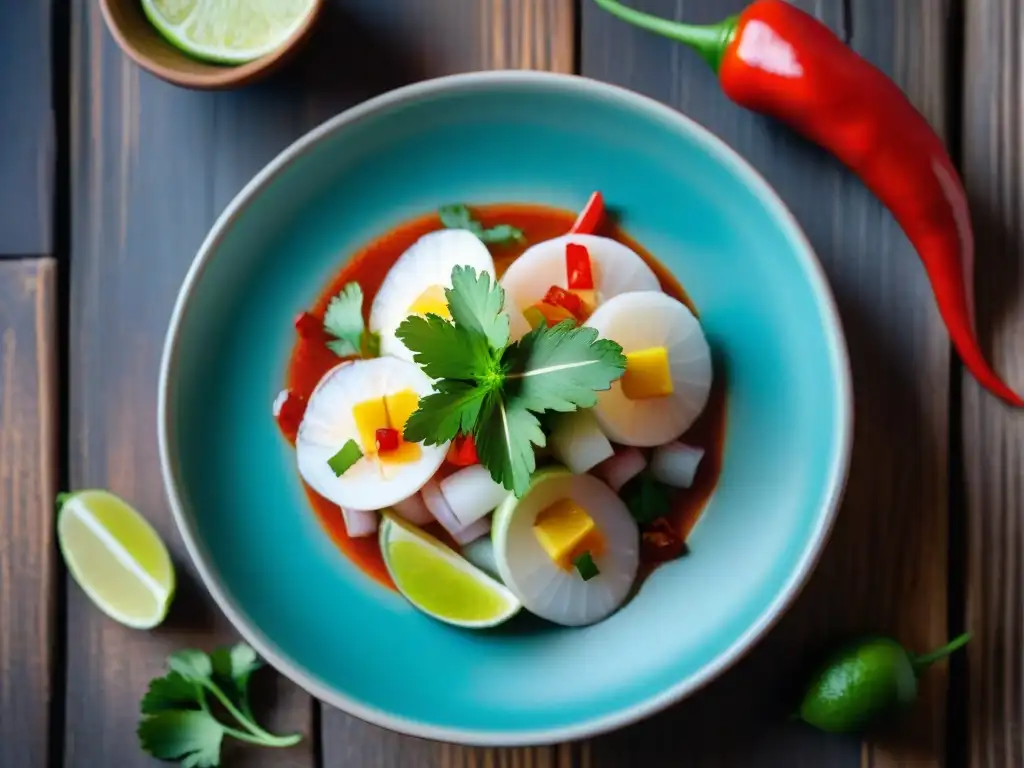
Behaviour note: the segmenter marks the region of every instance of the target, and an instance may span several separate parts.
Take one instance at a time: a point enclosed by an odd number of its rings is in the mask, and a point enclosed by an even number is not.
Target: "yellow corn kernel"
[[[388,416],[384,398],[379,397],[360,402],[353,407],[353,416],[362,443],[364,454],[376,454],[376,430],[389,427]]]
[[[585,510],[569,498],[557,501],[540,512],[535,519],[533,527],[534,535],[551,560],[561,567],[571,565],[571,557],[580,543],[587,539],[590,534],[595,531],[595,523]]]
[[[443,287],[439,285],[431,285],[419,295],[409,307],[408,312],[413,315],[419,315],[434,314],[450,321],[451,317]]]
[[[417,410],[420,398],[416,392],[411,389],[407,389],[384,397],[387,413],[389,426],[402,434],[406,423],[413,412]]]
[[[627,398],[635,400],[659,397],[673,394],[673,385],[667,352],[664,347],[655,347],[631,352],[626,354],[627,363],[625,372],[621,379],[622,390]]]

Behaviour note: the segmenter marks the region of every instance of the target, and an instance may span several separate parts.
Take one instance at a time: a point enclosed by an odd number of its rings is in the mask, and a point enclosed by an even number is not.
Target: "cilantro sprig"
[[[413,352],[414,360],[435,381],[435,392],[425,397],[405,425],[404,439],[434,445],[454,439],[458,433],[473,435],[479,460],[496,482],[521,497],[536,466],[534,449],[545,445],[546,438],[538,417],[548,411],[567,412],[596,405],[597,391],[606,390],[624,373],[626,360],[617,342],[598,338],[597,331],[567,321],[550,328],[541,326],[510,345],[509,318],[503,311],[505,291],[485,273],[479,274],[470,267],[456,266],[452,273],[452,288],[445,290],[452,323],[434,315],[408,317],[398,328],[395,335]]]
[[[328,303],[323,322],[324,330],[334,338],[327,342],[327,346],[340,357],[360,356],[365,357],[376,357],[379,353],[379,336],[366,328],[363,317],[363,291],[357,282],[349,282],[343,288],[341,292]]]
[[[221,748],[225,735],[255,745],[270,747],[289,747],[301,742],[301,734],[278,736],[267,732],[255,722],[249,702],[248,684],[251,677],[262,665],[254,650],[245,643],[217,649],[212,655],[193,649],[180,650],[168,658],[168,674],[152,680],[140,706],[142,715],[137,732],[142,748],[152,756],[165,760],[178,760],[183,768],[215,768],[220,765]],[[225,724],[215,716],[212,709],[216,704],[241,727]]]
[[[439,217],[443,226],[450,229],[467,229],[485,243],[495,244],[524,243],[526,239],[522,230],[507,224],[500,224],[492,227],[486,228],[472,216],[470,209],[465,204],[452,204],[441,206],[438,211]]]

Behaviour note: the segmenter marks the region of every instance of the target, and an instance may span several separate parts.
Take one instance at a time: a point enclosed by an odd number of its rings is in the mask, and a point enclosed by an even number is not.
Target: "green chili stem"
[[[968,632],[960,635],[942,647],[923,655],[915,656],[910,657],[912,664],[916,673],[920,674],[932,664],[948,656],[968,643],[972,634]]]
[[[673,21],[642,12],[624,5],[618,0],[593,0],[597,5],[609,13],[630,24],[685,44],[695,50],[706,62],[717,75],[725,50],[735,37],[739,15],[733,15],[715,24],[699,26]]]

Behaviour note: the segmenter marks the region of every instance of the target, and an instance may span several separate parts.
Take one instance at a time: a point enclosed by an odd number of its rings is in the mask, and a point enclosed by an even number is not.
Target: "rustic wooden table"
[[[534,749],[476,750],[400,737],[323,706],[286,681],[278,681],[273,724],[308,734],[301,746],[286,753],[233,752],[228,764],[279,766],[582,768],[707,766],[1020,768],[1024,763],[1024,508],[1024,415],[1009,413],[962,376],[917,258],[887,212],[833,160],[777,125],[727,103],[703,62],[682,47],[625,26],[582,0],[332,0],[309,48],[290,67],[262,85],[220,95],[179,90],[142,73],[121,55],[103,25],[96,0],[0,2],[0,767],[151,766],[136,744],[137,701],[169,651],[189,643],[209,648],[233,634],[201,589],[171,521],[158,470],[155,419],[157,364],[164,331],[180,280],[213,219],[250,176],[297,136],[361,99],[410,81],[462,70],[511,67],[576,72],[630,87],[676,107],[717,133],[762,172],[794,211],[824,262],[843,314],[854,366],[857,424],[849,491],[830,545],[806,590],[778,627],[730,672],[690,700],[637,726],[587,742]],[[965,175],[977,228],[980,325],[997,366],[1020,388],[1024,385],[1024,5],[1011,0],[799,0],[900,83],[947,140]],[[126,630],[94,609],[62,570],[54,539],[54,493],[61,487],[107,486],[143,509],[174,547],[182,575],[182,594],[166,627],[151,633]],[[882,630],[921,650],[966,627],[976,633],[968,653],[927,673],[919,705],[907,720],[870,741],[824,735],[784,720],[795,680],[820,649],[851,632]],[[710,22],[742,7],[743,0],[636,0],[636,6],[664,15]]]

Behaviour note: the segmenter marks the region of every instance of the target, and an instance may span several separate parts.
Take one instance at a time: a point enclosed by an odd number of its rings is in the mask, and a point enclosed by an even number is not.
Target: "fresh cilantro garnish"
[[[485,229],[480,222],[473,218],[472,213],[465,204],[452,204],[439,207],[438,211],[441,222],[445,228],[454,229],[466,229],[473,233],[483,242],[492,244],[525,243],[525,237],[522,230],[507,224],[501,224]]]
[[[625,371],[625,358],[618,343],[598,338],[595,329],[575,326],[570,320],[553,327],[539,327],[509,346],[508,316],[503,313],[504,290],[485,273],[478,274],[470,267],[455,267],[446,297],[452,314],[451,324],[435,316],[407,318],[397,329],[396,336],[414,353],[414,359],[435,382],[435,393],[425,397],[405,425],[404,439],[429,445],[445,443],[460,433],[473,435],[479,460],[497,482],[521,496],[535,467],[534,447],[545,446],[546,439],[538,417],[547,411],[570,411],[595,405],[596,391],[605,390]]]
[[[324,330],[335,338],[327,342],[327,346],[340,357],[360,356],[365,357],[376,357],[379,353],[379,337],[365,328],[362,311],[363,303],[363,291],[357,282],[348,282],[338,295],[332,298],[328,304],[323,321]]]
[[[672,495],[669,487],[659,482],[649,472],[645,471],[632,479],[623,487],[621,495],[631,514],[638,523],[646,524],[671,512]]]
[[[249,677],[263,665],[249,645],[240,644],[233,647],[217,649],[211,656],[196,650],[182,650],[168,658],[169,673],[152,681],[140,705],[142,715],[137,732],[142,748],[157,759],[180,761],[182,768],[214,768],[220,765],[220,750],[225,735],[252,744],[269,747],[289,747],[301,741],[301,735],[276,736],[261,728],[254,720],[249,702],[248,687]],[[214,700],[235,721],[235,725],[224,725],[210,710]]]
[[[573,564],[583,581],[588,581],[597,576],[600,572],[594,560],[590,551],[586,551],[573,559]]]

